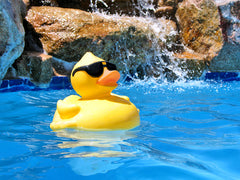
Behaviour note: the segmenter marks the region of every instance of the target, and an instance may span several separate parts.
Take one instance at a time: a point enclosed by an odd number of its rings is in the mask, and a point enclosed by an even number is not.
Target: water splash
[[[97,13],[107,19],[112,19],[118,22],[119,25],[125,22],[133,22],[144,26],[146,32],[141,32],[133,23],[133,27],[130,27],[126,33],[122,35],[117,39],[114,39],[115,42],[111,48],[111,52],[114,58],[113,62],[120,66],[123,70],[122,73],[125,74],[132,79],[148,79],[149,77],[153,77],[159,80],[164,81],[168,80],[172,81],[181,80],[188,78],[189,74],[186,66],[187,62],[182,59],[180,63],[174,55],[177,52],[182,50],[183,46],[178,40],[179,33],[177,29],[177,26],[174,21],[171,21],[163,17],[159,18],[154,17],[153,14],[156,5],[154,0],[147,0],[131,1],[131,2],[135,8],[131,9],[134,17],[130,17],[120,13],[111,14],[109,11],[103,11],[98,7],[99,1],[95,1],[91,0],[91,6],[95,13]],[[101,2],[106,7],[108,7],[107,3],[101,0]]]
[[[175,57],[175,54],[182,51],[184,47],[179,40],[179,34],[176,22],[163,17],[161,18],[156,18],[154,13],[158,5],[155,0],[133,0],[125,2],[122,4],[118,1],[94,0],[90,0],[88,10],[98,15],[103,16],[104,21],[108,22],[108,19],[116,24],[120,30],[103,38],[99,37],[94,37],[97,39],[92,39],[86,43],[91,44],[86,48],[106,60],[116,63],[119,68],[123,71],[121,72],[132,79],[145,79],[152,77],[162,81],[175,81],[195,77],[198,79],[201,69],[196,77],[194,73],[198,72],[198,70],[193,70],[191,77],[189,74],[188,62],[180,58]],[[113,6],[119,3],[121,7]],[[105,27],[108,28],[106,23]]]

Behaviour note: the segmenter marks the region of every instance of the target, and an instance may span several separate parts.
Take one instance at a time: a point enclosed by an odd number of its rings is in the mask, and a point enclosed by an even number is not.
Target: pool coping
[[[65,76],[54,76],[49,84],[38,86],[34,84],[28,79],[27,78],[19,79],[2,80],[0,83],[0,92],[6,92],[25,91],[29,91],[48,90],[53,90],[68,89],[72,89],[72,87],[69,78]],[[238,72],[207,72],[203,78],[202,80],[206,81],[221,82],[225,82],[240,81],[240,73]]]
[[[24,91],[30,91],[47,90],[51,90],[68,89],[72,89],[72,87],[68,77],[62,76],[54,76],[50,82],[49,84],[43,84],[40,86],[38,86],[33,83],[28,79],[27,78],[19,79],[2,80],[1,84],[0,85],[0,92],[5,92]]]

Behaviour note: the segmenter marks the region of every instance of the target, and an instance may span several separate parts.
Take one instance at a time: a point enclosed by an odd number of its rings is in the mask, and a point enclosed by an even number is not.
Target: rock
[[[230,0],[228,1],[220,1],[218,2],[221,19],[221,23],[222,31],[225,42],[223,47],[219,53],[219,55],[214,58],[213,59],[210,63],[209,70],[213,72],[239,72],[240,70],[240,55],[239,57],[240,51],[240,15],[239,11],[240,7],[240,1],[233,2],[236,0]]]
[[[34,83],[37,85],[48,84],[51,80],[53,75],[52,62],[52,56],[37,52],[26,52],[15,62],[14,66],[16,70],[18,78],[19,77],[29,77],[33,83]]]
[[[240,19],[240,15],[239,11],[240,7],[240,1],[239,0],[237,1],[233,3],[232,2],[231,11],[232,15],[238,19],[239,20]]]
[[[225,42],[225,43],[218,56],[215,57],[210,63],[209,70],[213,72],[239,72],[240,70],[240,55],[239,57],[240,51],[240,45],[237,45],[230,43]]]
[[[214,0],[217,6],[223,6],[230,3],[240,1],[238,0]]]
[[[0,30],[1,34],[0,39],[0,80],[3,79],[6,74],[8,70],[8,69],[21,54],[23,52],[24,46],[24,35],[25,33],[22,22],[24,17],[26,13],[26,8],[23,2],[18,0],[2,0],[0,4]]]
[[[56,1],[58,0],[24,0],[26,5],[26,3],[29,4],[31,6],[59,6],[58,2]],[[75,0],[76,5],[76,7],[79,3],[78,4]],[[77,0],[79,1],[81,0]]]
[[[28,0],[22,0],[26,7],[29,8],[30,4],[30,1]]]
[[[175,11],[173,7],[169,6],[162,6],[164,7],[159,7],[155,12],[155,16],[158,18],[162,17],[171,18],[175,15]]]
[[[169,6],[173,7],[174,8],[175,8],[179,5],[177,4],[183,0],[158,0],[158,7]]]
[[[232,2],[226,3],[220,6],[219,6],[221,18],[221,23],[222,31],[224,36],[224,40],[233,44],[240,44],[240,15],[239,11],[240,7],[240,1],[236,1],[238,2]]]
[[[178,6],[179,5],[177,4],[183,0],[159,0],[157,4],[157,7],[155,8],[155,12],[154,12],[156,17],[158,18],[163,17],[167,17],[165,18],[171,19],[175,21],[176,21],[176,19],[175,14]]]
[[[61,7],[66,8],[70,8],[79,9],[90,12],[99,11],[103,11],[107,13],[113,14],[117,14],[121,15],[123,14],[128,15],[132,15],[136,16],[145,15],[150,12],[152,12],[153,14],[154,9],[157,5],[157,1],[151,1],[131,0],[132,1],[126,0],[67,0],[69,1],[63,0],[31,0],[30,2],[31,6],[43,6],[41,5],[50,6]]]
[[[41,36],[41,35],[36,32],[34,28],[30,23],[25,20],[24,19],[23,23],[25,30],[25,44],[24,51],[39,52],[43,53],[44,52],[42,44],[40,40]]]
[[[49,54],[59,59],[69,62],[77,62],[87,51],[91,51],[96,55],[106,60],[116,63],[121,71],[124,72],[131,71],[133,74],[142,64],[146,64],[150,61],[153,61],[157,54],[162,50],[167,49],[170,51],[175,51],[178,47],[175,42],[177,38],[176,24],[173,21],[161,19],[144,19],[137,17],[99,15],[95,13],[89,13],[81,10],[52,7],[46,7],[33,7],[29,10],[26,18],[30,24],[34,27],[35,31],[41,35],[41,40],[44,50]],[[56,68],[56,70],[60,75],[64,71],[60,69]],[[70,73],[67,69],[66,73]]]
[[[182,2],[184,0],[164,0],[164,4],[168,6],[177,7],[179,2]]]
[[[9,67],[7,73],[6,72],[4,79],[3,77],[4,81],[6,78],[7,80],[12,79],[17,79],[18,78],[17,75],[16,69],[12,67]]]
[[[202,76],[205,70],[207,69],[208,61],[204,61],[201,54],[192,53],[186,52],[182,52],[184,53],[180,53],[174,54],[174,60],[176,64],[177,62],[179,69],[180,67],[180,72],[182,72],[182,74],[180,77],[183,79],[200,79]]]
[[[77,63],[75,62],[68,62],[58,58],[54,57],[52,59],[52,63],[53,69],[55,76],[66,76],[64,75],[70,76],[72,70],[74,65]]]
[[[201,53],[203,55],[203,59],[210,60],[217,55],[217,53],[221,50],[223,43],[222,32],[219,26],[220,24],[220,18],[218,13],[218,9],[215,3],[211,0],[202,0],[198,1],[194,0],[185,0],[181,3],[179,3],[179,6],[176,12],[176,17],[178,21],[183,43],[190,49],[197,53]]]

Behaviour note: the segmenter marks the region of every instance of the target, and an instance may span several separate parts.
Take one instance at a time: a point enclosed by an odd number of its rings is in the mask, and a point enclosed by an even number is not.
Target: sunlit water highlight
[[[240,87],[240,82],[220,83],[197,81],[188,82],[164,83],[159,84],[150,80],[146,82],[141,81],[128,84],[121,84],[113,93],[129,96],[132,102],[140,109],[141,126],[129,131],[105,132],[89,132],[69,130],[54,132],[49,128],[56,106],[56,101],[76,92],[72,90],[44,91],[28,91],[4,93],[0,94],[1,98],[0,139],[1,144],[0,159],[0,179],[121,179],[231,179],[238,179],[240,175],[240,97],[239,93]]]

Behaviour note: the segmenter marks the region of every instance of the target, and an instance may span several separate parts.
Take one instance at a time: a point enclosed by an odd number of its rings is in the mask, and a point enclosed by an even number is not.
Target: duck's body
[[[69,96],[63,100],[59,100],[57,104],[57,109],[54,116],[53,121],[50,126],[53,129],[74,128],[78,129],[91,130],[116,130],[131,129],[139,125],[140,122],[139,111],[130,101],[128,97],[116,95],[111,93],[112,90],[117,87],[116,81],[120,78],[120,74],[116,71],[110,71],[110,73],[106,75],[105,71],[107,71],[105,68],[103,75],[98,78],[94,78],[90,77],[87,73],[82,70],[83,65],[76,64],[73,70],[71,80],[73,87],[81,96],[73,95]],[[83,64],[85,59],[90,59],[90,62],[94,63],[97,62],[106,62],[101,59],[94,56],[89,53],[83,57]],[[81,70],[75,74],[76,69]]]
[[[135,127],[139,125],[139,117],[137,108],[130,102],[127,98],[111,94],[110,96],[101,99],[83,100],[79,97],[75,99],[74,98],[70,101],[66,99],[61,102],[61,100],[58,104],[57,110],[54,116],[54,120],[51,125],[51,129],[74,128],[88,130],[115,130],[130,129]],[[65,118],[60,115],[64,113],[70,115],[64,119]],[[73,111],[73,109],[79,109],[79,112]],[[69,109],[68,103],[71,107]],[[74,104],[77,108],[74,108]]]

